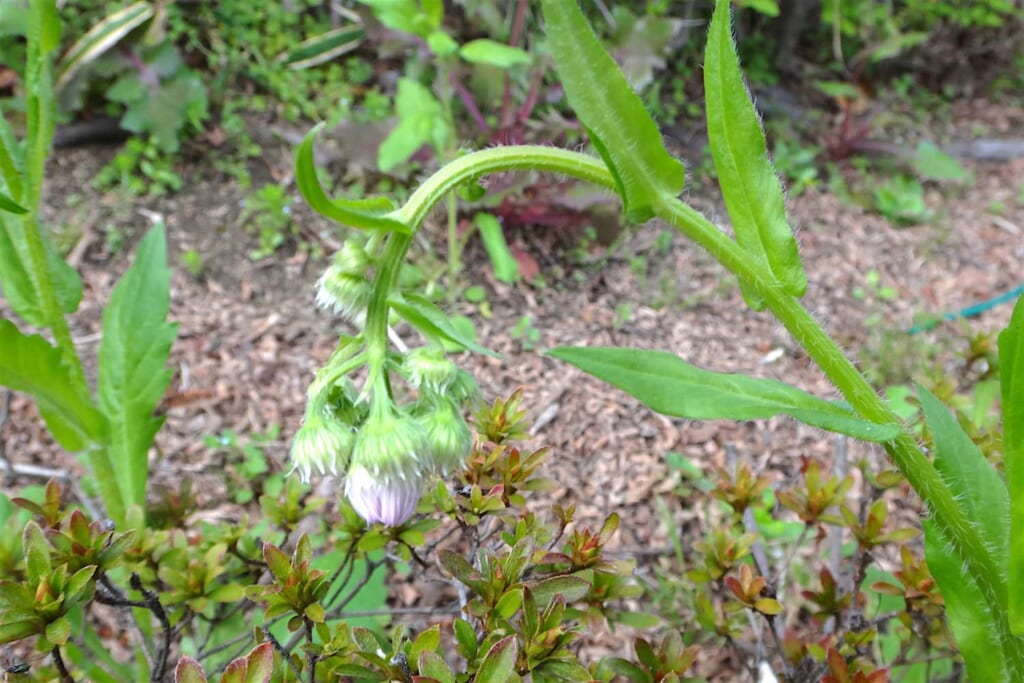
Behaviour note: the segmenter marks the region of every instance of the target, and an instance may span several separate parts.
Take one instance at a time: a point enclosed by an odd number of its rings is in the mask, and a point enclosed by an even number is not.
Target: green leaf
[[[187,656],[182,656],[175,669],[175,683],[207,683],[207,679],[202,667],[199,662],[192,658]]]
[[[363,229],[409,233],[411,229],[403,223],[384,214],[394,209],[393,204],[387,198],[373,198],[361,200],[332,200],[325,194],[317,176],[313,151],[313,141],[324,124],[319,124],[308,133],[298,147],[296,158],[296,181],[303,196],[312,209],[329,219],[359,229]]]
[[[561,596],[568,604],[585,597],[592,587],[590,582],[577,576],[566,575],[553,577],[542,580],[530,587],[533,595],[538,605],[543,609],[556,596]]]
[[[934,465],[979,535],[1004,580],[1009,542],[1005,521],[1010,518],[1010,503],[1006,484],[946,407],[933,394],[919,385],[917,389],[926,424],[933,436],[934,448]]]
[[[28,213],[28,209],[24,208],[8,196],[8,195],[0,191],[0,211],[5,211],[12,214],[21,215]]]
[[[308,39],[279,56],[277,61],[282,62],[295,71],[312,67],[332,60],[355,49],[362,44],[365,34],[363,27],[358,25],[352,25],[334,29]]]
[[[475,224],[478,229],[494,270],[495,277],[501,282],[512,285],[520,279],[518,264],[515,258],[510,251],[505,239],[502,227],[498,220],[493,215],[486,213],[478,213],[475,217]]]
[[[525,50],[487,39],[476,39],[468,42],[459,49],[459,56],[470,63],[485,64],[504,69],[528,64],[532,61],[530,56]]]
[[[926,519],[921,521],[925,532],[925,555],[928,568],[938,585],[945,603],[947,621],[955,637],[956,643],[966,665],[970,681],[1009,681],[1004,651],[1000,646],[1000,629],[991,610],[984,608],[985,598],[970,574],[963,570],[963,562],[955,552],[949,540],[932,520]]]
[[[64,645],[70,636],[71,626],[70,621],[65,617],[60,617],[49,623],[45,628],[44,635],[51,645],[58,646]]]
[[[588,132],[592,142],[616,180],[627,218],[639,222],[652,218],[655,207],[668,198],[674,198],[682,191],[684,183],[683,165],[665,150],[659,129],[614,61],[605,51],[574,0],[543,0],[541,4],[546,25],[547,43],[570,103]]]
[[[759,118],[744,84],[730,27],[728,0],[718,0],[709,33],[705,55],[704,78],[708,132],[712,154],[719,178],[724,200],[740,246],[769,269],[777,283],[790,295],[800,297],[805,293],[807,282],[800,259],[797,243],[786,217],[782,188],[767,155],[765,137]],[[745,290],[744,294],[748,304],[759,310],[764,305],[755,294]]]
[[[140,1],[112,13],[97,23],[64,54],[57,65],[57,76],[54,88],[59,91],[85,66],[98,58],[131,32],[152,17],[155,11],[153,3]]]
[[[915,170],[922,177],[938,181],[950,181],[973,182],[974,178],[973,174],[962,166],[958,160],[940,149],[928,140],[922,140],[918,145],[911,160]]]
[[[25,564],[29,584],[34,586],[39,584],[43,576],[49,573],[51,569],[50,547],[45,538],[43,531],[35,521],[31,521],[26,524],[23,533],[23,545],[25,552]]]
[[[10,620],[5,617],[0,623],[0,644],[4,644],[12,642],[38,634],[42,627],[42,623],[38,618],[34,617],[27,619]]]
[[[167,263],[166,244],[163,225],[157,225],[151,229],[139,244],[134,263],[117,284],[103,313],[103,332],[98,354],[99,368],[97,390],[99,405],[111,425],[109,455],[114,464],[118,485],[126,505],[136,504],[144,508],[148,470],[148,451],[164,419],[153,414],[169,384],[172,373],[167,364],[171,346],[176,336],[176,326],[166,322],[169,306],[170,269]]]
[[[455,327],[441,309],[426,297],[412,292],[405,292],[401,294],[393,294],[389,299],[389,303],[396,312],[414,327],[429,338],[445,340],[455,343],[466,349],[496,358],[501,356],[479,345],[472,339]]]
[[[1010,628],[1015,635],[1024,635],[1024,296],[1015,305],[1008,327],[999,334],[998,341],[1003,427],[1003,452],[1010,507],[1009,561],[1008,574]]]
[[[36,273],[30,253],[26,231],[39,229],[34,216],[26,215],[16,218],[0,215],[0,283],[3,287],[4,294],[14,311],[28,323],[37,327],[49,327],[49,314],[44,309],[36,283],[45,278],[45,274]],[[62,259],[43,234],[39,233],[45,253],[46,263],[60,313],[72,313],[77,309],[82,293],[82,283],[79,274]]]
[[[68,372],[61,360],[61,353],[38,335],[24,335],[8,320],[0,319],[0,385],[29,394],[35,400],[50,431],[61,446],[69,451],[80,451],[90,444],[104,443],[106,435],[106,423],[104,417],[92,404],[88,397],[78,394],[74,389]]]
[[[443,683],[455,683],[455,677],[449,666],[441,656],[430,650],[421,651],[417,659],[418,665],[419,675],[427,677]]]
[[[487,653],[480,665],[475,678],[475,683],[506,683],[516,678],[515,665],[518,649],[518,645],[515,635],[510,635],[496,642]]]
[[[438,155],[444,150],[450,133],[446,117],[440,103],[430,90],[415,80],[403,77],[399,81],[395,104],[396,112],[399,118],[399,123],[383,141],[378,151],[378,165],[381,171],[386,172],[406,161],[424,145],[430,145]]]
[[[895,438],[899,433],[899,426],[870,422],[840,407],[777,380],[755,378],[743,375],[714,372],[698,368],[667,352],[619,348],[560,347],[547,354],[565,361],[631,394],[654,411],[671,416],[705,420],[716,419],[750,420],[767,418],[784,414],[816,427],[867,441],[882,442]]]
[[[273,677],[274,669],[274,651],[272,643],[266,642],[258,646],[251,651],[247,658],[247,669],[244,681],[247,683],[269,683]]]

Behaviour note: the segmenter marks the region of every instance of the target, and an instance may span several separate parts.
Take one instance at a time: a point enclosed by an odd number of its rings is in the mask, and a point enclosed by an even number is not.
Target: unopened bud
[[[352,428],[348,425],[336,420],[323,418],[318,415],[307,416],[293,440],[291,451],[292,470],[298,471],[303,482],[308,482],[314,471],[320,474],[330,473],[336,475],[343,471],[352,453],[356,438]]]
[[[472,434],[465,420],[453,403],[446,399],[440,399],[423,413],[419,418],[427,433],[429,448],[429,461],[427,465],[435,472],[446,475],[462,466],[472,447]]]
[[[355,511],[368,523],[381,523],[387,526],[397,526],[405,522],[415,511],[423,491],[424,484],[423,479],[418,473],[404,478],[375,474],[361,465],[353,464],[346,476],[344,488],[345,495]]]
[[[360,324],[364,321],[371,293],[371,285],[364,275],[354,275],[342,272],[337,266],[333,265],[326,270],[317,283],[316,304],[321,308],[332,311],[341,317]]]

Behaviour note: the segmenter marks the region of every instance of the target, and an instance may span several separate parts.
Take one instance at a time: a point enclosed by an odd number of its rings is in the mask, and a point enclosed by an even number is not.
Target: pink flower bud
[[[398,526],[405,522],[415,511],[423,491],[423,478],[418,475],[399,478],[382,474],[378,475],[359,465],[353,465],[346,475],[344,488],[345,494],[354,510],[368,523],[381,523],[387,526]]]

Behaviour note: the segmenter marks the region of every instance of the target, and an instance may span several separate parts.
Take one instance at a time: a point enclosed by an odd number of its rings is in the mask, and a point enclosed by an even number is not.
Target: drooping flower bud
[[[418,472],[405,478],[376,474],[361,465],[353,464],[346,476],[344,490],[347,499],[359,516],[369,523],[381,523],[387,526],[397,526],[405,522],[415,511],[423,492],[424,482]]]
[[[366,312],[371,294],[371,285],[364,275],[355,275],[343,272],[335,265],[331,265],[326,270],[317,283],[316,304],[321,308],[332,311],[341,317],[361,325],[365,320]]]
[[[419,418],[427,433],[429,446],[428,455],[429,460],[426,464],[432,471],[446,475],[462,466],[472,446],[472,435],[465,420],[453,402],[444,398],[440,398],[429,405],[422,413]]]
[[[419,389],[428,389],[439,394],[443,394],[457,377],[458,367],[447,357],[442,349],[434,347],[421,347],[408,351],[403,360],[403,368],[410,384]]]
[[[348,425],[337,420],[326,418],[314,414],[307,416],[293,439],[290,455],[292,463],[292,471],[298,471],[303,482],[308,482],[313,471],[323,474],[331,473],[335,475],[344,470],[352,453],[356,438],[353,429]]]
[[[390,526],[401,524],[413,513],[423,490],[425,471],[421,461],[428,453],[427,433],[416,419],[388,411],[370,415],[359,430],[353,452],[352,463],[345,479],[345,493],[353,507],[362,518],[371,523],[380,522]]]
[[[334,255],[332,261],[334,266],[338,268],[341,273],[358,276],[365,277],[370,264],[370,259],[363,245],[353,239],[347,239],[342,246]]]

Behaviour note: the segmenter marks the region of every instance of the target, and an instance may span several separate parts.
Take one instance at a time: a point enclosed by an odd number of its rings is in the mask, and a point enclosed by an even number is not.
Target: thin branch
[[[54,663],[58,671],[61,683],[75,683],[75,679],[71,675],[64,661],[60,652],[60,648],[55,646],[52,650],[51,653]]]

